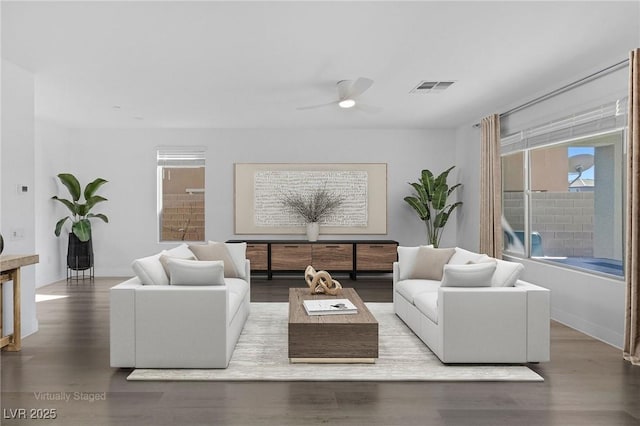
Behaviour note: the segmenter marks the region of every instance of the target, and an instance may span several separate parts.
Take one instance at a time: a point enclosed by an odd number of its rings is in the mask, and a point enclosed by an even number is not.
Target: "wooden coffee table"
[[[288,348],[290,362],[323,363],[374,363],[378,355],[378,323],[353,288],[342,288],[342,294],[335,296],[310,294],[309,288],[289,288],[289,299]],[[308,316],[303,305],[303,299],[339,299],[348,298],[358,309],[358,314],[324,315]]]

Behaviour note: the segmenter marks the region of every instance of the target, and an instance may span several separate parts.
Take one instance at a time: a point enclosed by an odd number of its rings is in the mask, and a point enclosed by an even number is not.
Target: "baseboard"
[[[562,324],[574,329],[595,339],[599,340],[612,346],[622,350],[623,335],[612,330],[590,322],[567,312],[551,309],[551,315],[552,319]]]

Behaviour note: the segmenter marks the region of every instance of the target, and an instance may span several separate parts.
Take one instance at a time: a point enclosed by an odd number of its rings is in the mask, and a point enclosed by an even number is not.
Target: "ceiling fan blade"
[[[314,105],[299,107],[295,108],[298,110],[303,110],[314,109],[332,105],[338,104],[339,101],[334,101],[332,102]]]
[[[369,113],[378,113],[382,111],[383,109],[382,107],[371,105],[365,104],[358,102],[356,104],[356,108],[364,112]]]
[[[357,97],[370,88],[373,84],[373,80],[364,77],[360,77],[352,84],[348,92],[348,97],[352,99]]]

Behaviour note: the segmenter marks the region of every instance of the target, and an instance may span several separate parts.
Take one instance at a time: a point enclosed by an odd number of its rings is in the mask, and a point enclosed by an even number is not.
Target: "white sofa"
[[[242,278],[224,278],[224,285],[145,285],[138,276],[113,287],[110,291],[110,361],[112,367],[161,368],[227,368],[235,346],[249,314],[250,302],[250,261],[244,258]]]
[[[395,312],[443,363],[520,363],[549,361],[550,357],[550,294],[549,290],[518,279],[512,274],[513,286],[498,286],[505,283],[495,283],[498,274],[504,274],[505,269],[497,270],[505,266],[509,273],[523,267],[513,268],[516,263],[499,260],[495,274],[484,287],[442,286],[440,280],[410,279],[406,270],[413,267],[411,257],[415,263],[415,248],[398,247],[399,259],[393,266],[393,300]],[[492,261],[486,256],[455,247],[455,253],[447,264],[464,265],[473,262]]]

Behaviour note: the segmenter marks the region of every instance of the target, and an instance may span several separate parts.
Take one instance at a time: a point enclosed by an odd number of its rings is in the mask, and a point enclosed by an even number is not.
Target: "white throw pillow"
[[[168,285],[169,281],[168,278],[160,261],[160,257],[165,251],[154,255],[134,260],[131,265],[134,272],[143,285]]]
[[[245,267],[246,255],[246,249],[247,245],[245,241],[241,243],[225,243],[236,269],[239,278],[246,279]]]
[[[166,250],[165,254],[172,257],[184,259],[187,259],[191,257],[195,257],[193,252],[189,249],[187,244],[183,242],[183,244],[168,250]]]
[[[514,286],[524,270],[524,266],[520,263],[507,261],[496,259],[497,264],[495,272],[492,279],[492,287],[510,287]]]
[[[433,245],[427,245],[425,246],[407,247],[401,246],[397,246],[399,270],[400,274],[399,280],[404,280],[408,279],[414,269],[415,261],[420,247],[424,247],[433,248]]]
[[[192,285],[196,286],[217,285],[224,285],[224,263],[221,261],[206,261],[188,260],[173,258],[167,259],[170,272],[170,281],[171,285]]]
[[[170,259],[178,259],[193,260],[197,260],[193,253],[189,249],[189,255],[184,252],[176,252],[170,253],[170,250],[161,254],[159,260],[162,265],[165,272],[170,281],[170,273],[168,261]]]
[[[491,258],[485,254],[480,254],[457,247],[456,246],[454,254],[449,261],[448,264],[453,265],[464,265],[470,262],[478,263]]]
[[[444,266],[443,270],[442,287],[490,287],[492,283],[492,278],[496,269],[496,261],[484,262],[475,264],[455,265],[448,264]]]

